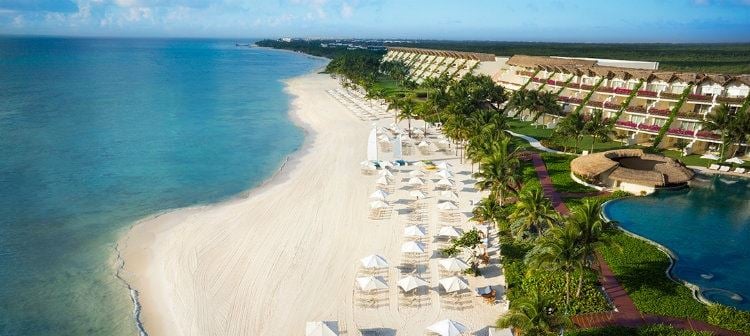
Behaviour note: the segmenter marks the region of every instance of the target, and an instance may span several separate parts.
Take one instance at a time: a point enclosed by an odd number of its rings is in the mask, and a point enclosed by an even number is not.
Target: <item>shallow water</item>
[[[323,61],[292,53],[234,46],[234,41],[210,40],[0,38],[0,284],[0,335],[132,335],[137,333],[128,291],[113,275],[113,255],[116,239],[134,220],[162,210],[221,200],[253,187],[269,177],[289,154],[301,146],[303,134],[286,116],[289,97],[283,93],[282,79],[304,74],[324,65]]]
[[[711,300],[746,310],[750,310],[750,254],[750,184],[748,180],[718,176],[714,177],[703,177],[694,181],[690,188],[676,191],[662,191],[646,197],[635,197],[611,202],[603,209],[608,218],[618,221],[623,228],[665,246],[673,252],[677,258],[673,271],[674,276],[699,286],[705,291],[704,295]]]

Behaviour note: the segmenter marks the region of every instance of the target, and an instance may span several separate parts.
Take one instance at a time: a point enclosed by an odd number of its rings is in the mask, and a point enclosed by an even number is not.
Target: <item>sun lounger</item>
[[[719,171],[722,172],[729,172],[731,167],[727,166],[720,166]]]
[[[746,169],[741,167],[736,167],[738,168],[735,168],[734,172],[737,173],[742,174],[746,172]]]
[[[716,164],[712,164],[707,168],[710,170],[718,170],[720,167],[720,165]]]

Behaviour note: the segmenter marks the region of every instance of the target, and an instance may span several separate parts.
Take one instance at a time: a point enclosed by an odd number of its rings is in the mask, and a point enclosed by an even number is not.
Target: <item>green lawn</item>
[[[560,192],[575,193],[595,192],[597,190],[575,182],[570,175],[570,161],[575,158],[575,156],[569,155],[563,155],[547,153],[541,155],[544,160],[549,174],[556,191]]]
[[[709,336],[712,334],[708,332],[700,332],[677,329],[670,326],[662,325],[649,325],[638,328],[614,327],[599,328],[584,330],[577,330],[564,333],[567,336]]]
[[[574,139],[564,139],[555,138],[553,130],[540,125],[534,125],[530,122],[522,121],[513,119],[509,123],[509,127],[511,131],[535,138],[547,147],[558,150],[565,150],[572,151],[576,144]],[[626,145],[617,141],[609,141],[605,142],[595,141],[592,136],[584,135],[579,142],[578,147],[578,152],[585,150],[591,151],[593,143],[593,151],[599,151],[626,148]]]

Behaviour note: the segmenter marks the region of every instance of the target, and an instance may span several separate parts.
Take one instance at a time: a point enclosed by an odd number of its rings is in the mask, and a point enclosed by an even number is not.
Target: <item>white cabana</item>
[[[440,180],[435,184],[438,186],[452,187],[453,186],[453,182],[452,182],[446,178],[444,178]]]
[[[373,127],[371,131],[370,132],[368,139],[367,156],[367,160],[375,162],[379,161],[378,160],[378,155],[377,136],[377,132],[376,128]]]
[[[388,267],[388,263],[386,259],[382,256],[373,254],[363,258],[360,261],[363,267],[369,269],[376,269]]]
[[[451,320],[447,319],[435,323],[427,328],[427,330],[438,334],[442,336],[459,336],[464,334],[467,330],[466,326],[458,322]]]
[[[413,171],[409,172],[409,175],[413,177],[421,177],[425,175],[425,173],[420,170],[411,170]]]
[[[424,181],[418,177],[413,177],[408,180],[408,185],[413,186],[420,185],[424,185]]]
[[[469,265],[460,259],[456,258],[449,258],[445,259],[438,260],[438,263],[444,270],[451,272],[461,272],[469,268]]]
[[[445,162],[442,162],[437,165],[438,169],[444,170],[448,170],[453,166],[449,163],[444,161]],[[439,143],[450,143],[446,140],[443,140]]]
[[[383,176],[382,176],[378,178],[375,183],[379,185],[386,185],[390,184],[390,182],[387,177]]]
[[[715,160],[719,160],[720,158],[720,157],[714,154],[709,153],[701,156],[700,158],[704,159]]]
[[[387,193],[382,190],[379,189],[370,194],[369,198],[372,199],[384,201],[388,195]]]
[[[306,322],[305,335],[308,336],[339,336],[339,327],[337,321],[316,321],[314,322]]]
[[[459,200],[459,196],[455,192],[447,190],[441,192],[441,196],[446,199],[455,202]]]
[[[370,202],[370,208],[373,209],[378,209],[385,208],[389,207],[389,204],[385,202],[378,200],[376,201]]]
[[[469,288],[468,284],[462,279],[456,276],[451,277],[438,280],[440,285],[447,293],[457,292]]]
[[[423,286],[427,286],[428,284],[427,282],[420,278],[411,275],[405,277],[401,279],[397,282],[398,286],[403,290],[407,292]]]
[[[422,243],[414,241],[409,241],[403,244],[402,243],[401,252],[404,253],[424,253],[424,246]]]
[[[459,237],[461,234],[455,227],[451,226],[443,226],[439,231],[438,235],[440,236],[447,237]]]
[[[745,161],[741,159],[738,157],[734,157],[725,161],[726,163],[743,164]]]
[[[409,195],[416,198],[417,199],[422,199],[426,197],[426,196],[422,191],[418,190],[414,190],[410,191]]]
[[[373,276],[368,276],[366,277],[360,277],[356,278],[357,283],[359,288],[364,291],[372,291],[380,289],[384,289],[389,288],[384,282],[377,278]]]
[[[449,201],[445,201],[447,202],[442,202],[437,205],[437,208],[441,210],[457,210],[458,208],[455,204]]]
[[[404,229],[404,235],[408,237],[424,237],[425,233],[419,226],[415,225],[412,225],[405,228]]]

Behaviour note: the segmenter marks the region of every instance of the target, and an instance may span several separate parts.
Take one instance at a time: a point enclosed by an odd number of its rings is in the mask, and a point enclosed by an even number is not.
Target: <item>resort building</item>
[[[600,109],[605,118],[615,119],[616,137],[631,144],[652,145],[656,140],[660,148],[674,147],[680,139],[687,143],[686,154],[717,150],[721,143],[719,134],[701,129],[701,121],[721,104],[726,104],[734,111],[750,101],[750,75],[726,75],[659,71],[657,62],[646,62],[575,58],[547,57],[516,55],[508,59],[492,78],[512,92],[522,88],[552,92],[557,95],[557,100],[563,107],[562,115],[543,115],[536,122],[551,128],[565,115],[577,110],[586,115]],[[658,140],[659,132],[663,132],[663,139]],[[532,115],[526,114],[522,118],[531,119]]]
[[[398,47],[388,47],[387,52],[382,61],[403,61],[410,69],[409,73],[410,79],[419,83],[426,78],[437,77],[446,74],[452,78],[458,79],[469,73],[483,73],[491,76],[499,70],[507,58],[500,58],[492,54],[429,49]]]

